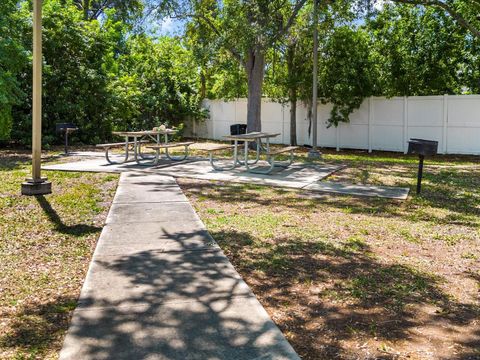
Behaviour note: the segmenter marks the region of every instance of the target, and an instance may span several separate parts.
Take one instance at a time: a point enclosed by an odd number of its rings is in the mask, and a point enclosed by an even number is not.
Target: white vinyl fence
[[[480,154],[480,95],[445,96],[395,97],[390,99],[377,97],[368,98],[350,117],[350,123],[343,123],[336,127],[326,128],[326,122],[329,117],[331,105],[318,104],[318,145],[322,147],[345,148],[406,152],[409,138],[421,138],[439,141],[439,152],[453,154]],[[230,132],[230,124],[246,123],[247,111],[247,103],[244,98],[235,101],[205,100],[203,106],[209,110],[209,120],[187,124],[187,134],[204,138],[220,140]],[[288,144],[290,135],[290,106],[264,100],[262,104],[262,130],[268,132],[277,132],[282,135],[272,142]],[[308,133],[309,122],[305,105],[300,103],[297,108],[297,140],[299,144],[311,144],[311,137]]]

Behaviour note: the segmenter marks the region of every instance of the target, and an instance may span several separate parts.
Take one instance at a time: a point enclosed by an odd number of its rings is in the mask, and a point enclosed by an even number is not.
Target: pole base
[[[308,158],[311,159],[319,159],[321,158],[321,154],[318,150],[314,149],[310,149],[308,153]]]
[[[51,182],[47,181],[46,178],[41,178],[43,179],[34,181],[33,179],[29,179],[21,184],[21,191],[22,195],[32,196],[35,195],[42,195],[49,194],[52,192],[51,187]]]

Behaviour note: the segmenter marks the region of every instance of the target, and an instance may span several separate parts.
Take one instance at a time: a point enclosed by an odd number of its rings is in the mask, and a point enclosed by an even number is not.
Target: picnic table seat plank
[[[96,147],[103,148],[105,151],[105,156],[108,163],[113,164],[120,164],[128,161],[129,156],[129,152],[128,147],[131,145],[135,146],[134,142],[119,142],[117,143],[113,143],[97,144]],[[111,160],[109,154],[110,147],[111,148],[117,148],[120,147],[125,147],[125,149],[124,160],[120,162],[116,162]],[[142,141],[138,141],[138,143],[147,143],[150,141],[146,140],[140,140]]]
[[[236,146],[232,145],[216,144],[209,144],[205,146],[196,150],[200,151],[209,152],[214,152],[222,150],[232,149]]]
[[[145,147],[155,150],[155,156],[153,162],[147,165],[158,165],[160,157],[160,150],[165,148],[165,154],[167,158],[173,161],[180,161],[185,160],[188,156],[189,145],[195,144],[195,142],[180,142],[176,143],[172,142],[170,143],[166,143],[152,144]],[[169,154],[168,149],[178,147],[184,146],[184,154],[181,156],[173,156]]]
[[[199,151],[208,152],[209,154],[209,160],[211,165],[214,170],[219,171],[231,170],[231,169],[235,168],[236,164],[235,157],[234,155],[234,162],[232,165],[226,166],[219,166],[215,165],[215,160],[213,157],[213,153],[219,151],[225,150],[232,149],[237,152],[235,145],[227,144],[229,145],[223,144],[207,144],[207,145],[197,150]]]
[[[289,147],[279,148],[281,149],[270,150],[269,155],[273,156],[276,155],[283,153],[290,152],[295,150],[299,148],[298,146],[287,146]]]
[[[175,143],[171,142],[173,143],[166,143],[147,145],[146,147],[148,148],[155,149],[159,149],[166,148],[164,149],[171,148],[184,146],[188,146],[193,144],[196,142],[185,142]]]
[[[120,142],[118,143],[114,143],[98,144],[94,145],[97,147],[106,148],[117,147],[121,147],[127,145],[133,145],[133,142],[127,142],[129,143],[124,142]],[[141,143],[148,143],[151,141],[145,140],[142,140],[137,142]]]
[[[267,160],[270,166],[265,170],[260,170],[251,168],[247,162],[246,166],[248,171],[252,173],[263,174],[269,174],[273,171],[275,167],[279,167],[286,168],[290,166],[293,162],[294,158],[294,152],[299,146],[288,146],[283,148],[275,149],[269,149],[266,154],[267,156]],[[290,156],[288,160],[283,162],[276,162],[274,156],[290,152]]]

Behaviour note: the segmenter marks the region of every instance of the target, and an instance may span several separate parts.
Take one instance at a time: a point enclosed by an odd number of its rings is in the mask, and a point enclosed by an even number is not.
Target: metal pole
[[[64,146],[64,151],[65,155],[68,155],[68,133],[69,135],[68,129],[65,129],[65,134],[64,132],[65,137]]]
[[[33,81],[32,107],[32,177],[22,184],[22,194],[29,195],[33,195],[46,194],[51,192],[51,184],[41,177],[41,143],[42,99],[42,0],[34,0],[33,3]]]
[[[420,194],[421,190],[421,185],[423,174],[424,155],[419,155],[419,164],[417,178],[417,184],[416,193],[419,194]]]
[[[41,138],[42,96],[42,0],[34,0],[33,5],[33,95],[32,99],[33,103],[32,140],[32,177],[33,181],[38,182],[41,178]]]
[[[313,66],[312,107],[312,125],[313,129],[312,136],[312,149],[309,151],[308,156],[310,158],[316,158],[320,157],[320,153],[317,149],[317,98],[318,68],[318,0],[314,0],[313,21]]]

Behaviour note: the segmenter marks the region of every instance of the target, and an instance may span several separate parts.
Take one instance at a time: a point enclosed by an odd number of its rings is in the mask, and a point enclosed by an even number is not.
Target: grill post
[[[57,133],[63,133],[64,137],[64,151],[65,155],[68,155],[68,139],[69,133],[78,130],[78,129],[74,124],[70,123],[58,123],[60,124],[56,124],[56,129]]]
[[[419,162],[417,178],[417,184],[416,193],[419,194],[420,194],[421,190],[421,185],[423,174],[424,155],[419,154]]]
[[[409,140],[408,147],[408,154],[418,154],[419,160],[418,172],[417,177],[417,185],[416,190],[417,196],[421,191],[421,185],[423,174],[423,170],[424,160],[425,156],[432,156],[437,154],[438,145],[438,141],[413,138]]]
[[[69,154],[68,153],[68,131],[69,130],[65,129],[65,134],[64,138],[65,136],[64,151],[65,155]]]

